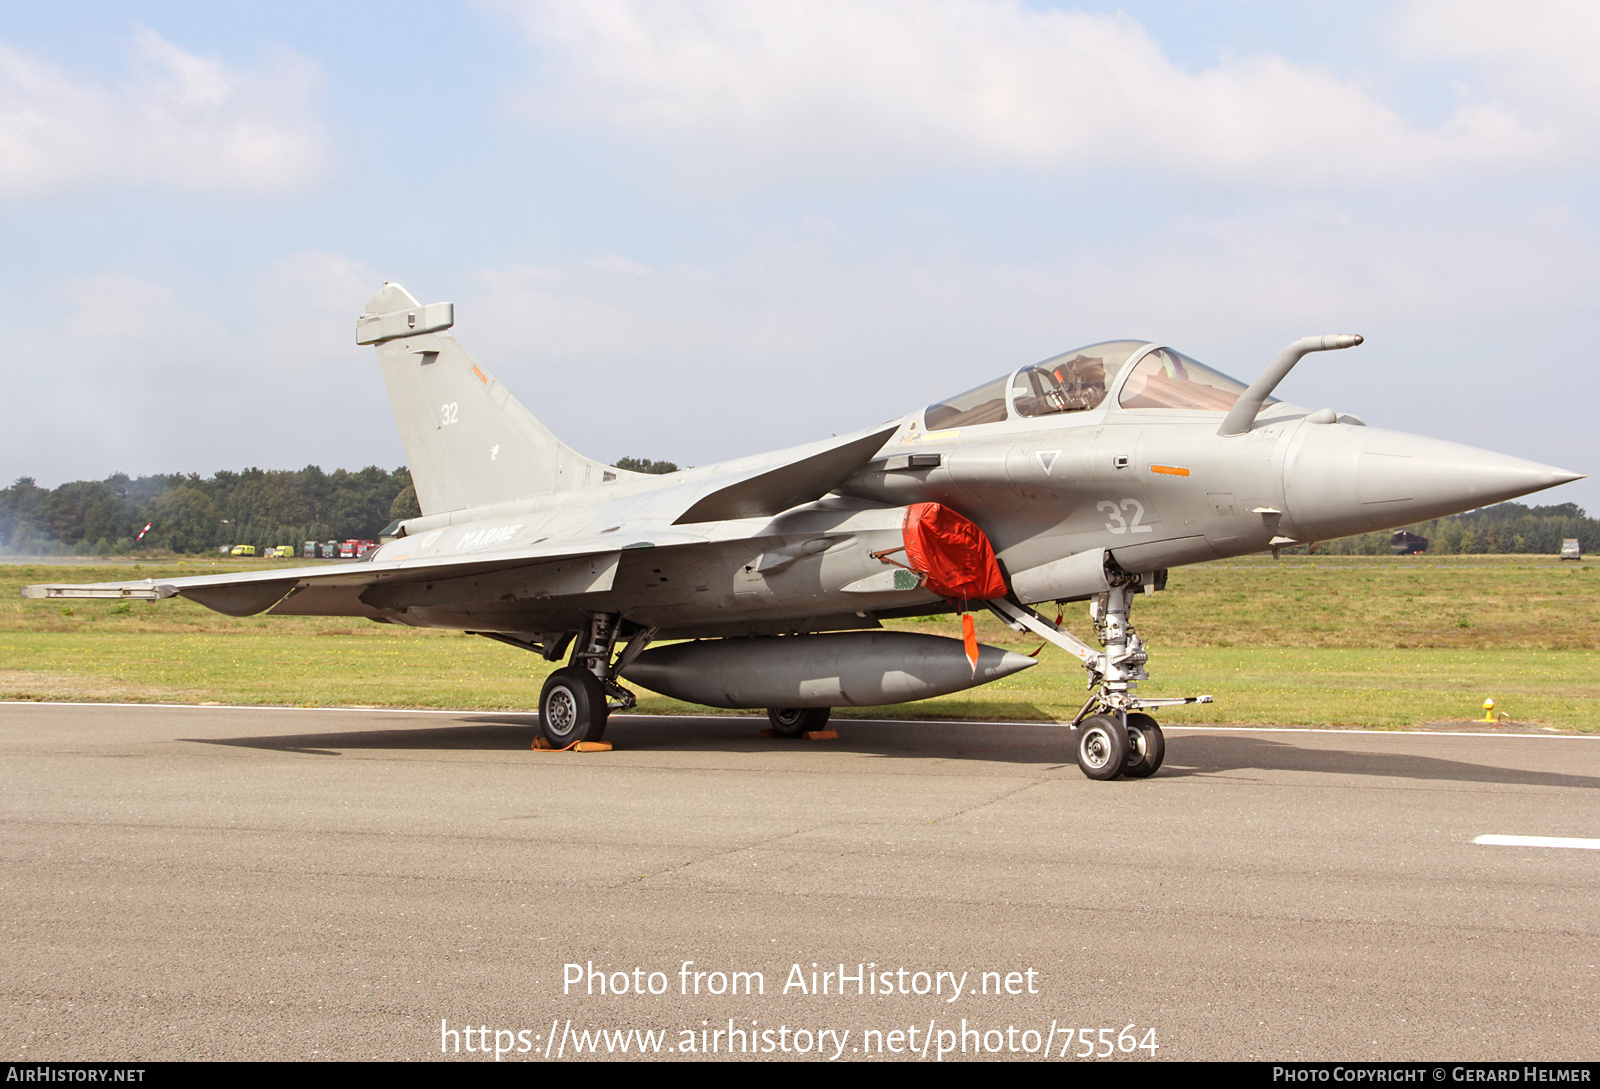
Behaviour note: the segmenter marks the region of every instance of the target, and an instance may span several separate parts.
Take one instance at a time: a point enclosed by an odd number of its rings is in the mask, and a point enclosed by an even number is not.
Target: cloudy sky
[[[1056,4],[989,0],[614,0],[226,5],[98,0],[9,7],[0,35],[0,308],[9,336],[0,476],[55,483],[122,472],[397,465],[404,461],[372,353],[353,344],[353,317],[383,280],[400,281],[423,301],[455,301],[458,337],[567,442],[608,462],[626,454],[700,464],[863,427],[1078,344],[1126,336],[1163,341],[1248,381],[1288,341],[1307,333],[1363,332],[1366,347],[1306,359],[1280,391],[1294,401],[1588,472],[1600,472],[1594,421],[1600,375],[1600,4],[1458,0]],[[1545,494],[1600,510],[1600,484],[1587,480]]]

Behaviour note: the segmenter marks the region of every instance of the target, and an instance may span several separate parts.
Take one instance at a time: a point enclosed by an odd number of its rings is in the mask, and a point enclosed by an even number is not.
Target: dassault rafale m
[[[684,701],[724,708],[766,708],[774,731],[789,736],[822,727],[834,707],[901,703],[970,688],[1033,666],[1035,659],[975,641],[969,611],[986,608],[1018,632],[1033,632],[1078,658],[1088,671],[1090,696],[1073,721],[1079,766],[1092,779],[1153,775],[1166,747],[1151,709],[1211,698],[1138,696],[1147,650],[1129,620],[1136,595],[1164,590],[1168,568],[1404,525],[1475,508],[1578,479],[1579,474],[1456,444],[1370,427],[1354,416],[1300,407],[1270,396],[1303,355],[1361,344],[1354,334],[1296,340],[1248,387],[1167,346],[1130,339],[1097,343],[1019,369],[883,425],[817,443],[654,477],[605,466],[565,446],[455,340],[452,303],[421,304],[398,284],[385,284],[357,319],[357,343],[375,345],[422,512],[360,563],[122,583],[27,586],[24,597],[187,598],[228,615],[333,615],[472,632],[567,663],[550,674],[540,695],[540,732],[557,748],[601,737],[609,713],[635,705],[624,680]],[[967,614],[964,639],[881,629],[881,620],[954,610]],[[1035,604],[1087,600],[1098,650],[1034,610]]]

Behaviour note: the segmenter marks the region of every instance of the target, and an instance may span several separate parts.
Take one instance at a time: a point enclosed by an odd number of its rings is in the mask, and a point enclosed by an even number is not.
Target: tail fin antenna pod
[[[423,306],[399,284],[386,284],[367,304],[365,312],[357,318],[357,345],[374,344],[395,338],[446,330],[454,325],[453,303],[437,303]]]
[[[357,343],[376,347],[422,512],[427,515],[594,486],[629,474],[584,457],[562,443],[500,384],[447,331],[455,324],[453,303],[421,304],[399,284],[386,283],[357,319]]]

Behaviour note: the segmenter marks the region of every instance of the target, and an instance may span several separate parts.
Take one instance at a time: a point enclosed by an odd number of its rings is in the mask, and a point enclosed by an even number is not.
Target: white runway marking
[[[1600,839],[1531,836],[1481,835],[1474,839],[1474,844],[1491,845],[1592,849],[1600,850]]]

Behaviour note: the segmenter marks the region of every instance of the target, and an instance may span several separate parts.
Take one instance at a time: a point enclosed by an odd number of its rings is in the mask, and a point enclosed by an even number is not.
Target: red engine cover
[[[980,601],[1005,597],[1007,587],[988,538],[978,526],[958,513],[938,503],[921,503],[908,507],[903,529],[908,565],[923,576],[925,586],[954,601]]]

